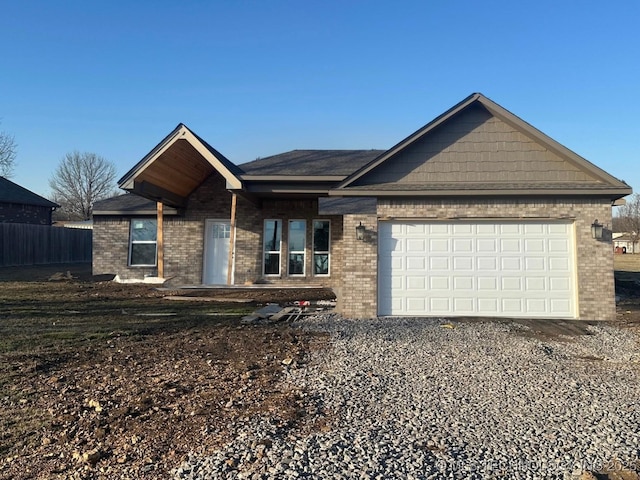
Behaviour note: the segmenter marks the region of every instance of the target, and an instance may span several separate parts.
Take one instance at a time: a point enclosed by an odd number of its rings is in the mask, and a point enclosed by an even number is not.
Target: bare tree
[[[0,176],[7,178],[12,177],[15,164],[15,160],[17,151],[17,147],[15,142],[14,137],[4,132],[0,132]]]
[[[94,201],[112,196],[116,190],[115,182],[116,172],[115,165],[104,158],[93,153],[86,152],[82,153],[75,151],[64,156],[49,182],[55,201],[61,205],[61,210],[65,211],[68,218],[86,220],[91,218]]]
[[[619,207],[617,212],[618,224],[623,232],[628,233],[632,242],[633,248],[632,247],[633,253],[637,253],[636,244],[640,237],[640,194],[636,193],[627,199],[626,204]]]

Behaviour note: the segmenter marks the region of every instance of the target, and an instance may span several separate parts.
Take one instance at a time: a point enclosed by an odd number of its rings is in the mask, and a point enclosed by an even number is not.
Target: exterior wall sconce
[[[591,226],[591,230],[592,238],[599,240],[601,240],[603,236],[603,225],[599,223],[597,219],[596,218]]]
[[[359,225],[355,227],[356,231],[356,239],[362,241],[364,240],[365,228],[361,221]]]

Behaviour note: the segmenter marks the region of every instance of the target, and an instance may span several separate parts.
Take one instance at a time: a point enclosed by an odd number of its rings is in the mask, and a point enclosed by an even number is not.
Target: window
[[[288,265],[288,275],[305,275],[305,259],[306,237],[306,220],[289,220],[289,225],[288,250],[289,254]]]
[[[130,226],[130,238],[129,261],[129,266],[155,266],[157,255],[157,243],[156,239],[157,227],[157,223],[156,219],[132,219]]]
[[[313,275],[329,275],[330,259],[330,220],[314,220],[313,225]]]
[[[263,251],[264,253],[263,269],[265,275],[280,275],[280,262],[282,220],[265,220],[264,225]]]

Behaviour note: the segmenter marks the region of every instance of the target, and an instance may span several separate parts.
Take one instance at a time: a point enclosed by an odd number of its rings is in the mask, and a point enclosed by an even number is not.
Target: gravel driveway
[[[308,434],[295,431],[279,432],[267,422],[239,425],[236,440],[209,458],[192,458],[174,472],[175,478],[414,478],[418,479],[461,478],[563,479],[616,464],[633,468],[640,457],[639,365],[640,350],[634,333],[607,326],[589,327],[590,334],[544,342],[528,334],[526,326],[487,322],[462,323],[428,319],[343,320],[336,316],[321,316],[299,322],[301,328],[330,331],[332,348],[318,353],[309,366],[288,369],[283,382],[303,391],[318,408],[316,425],[325,425]]]

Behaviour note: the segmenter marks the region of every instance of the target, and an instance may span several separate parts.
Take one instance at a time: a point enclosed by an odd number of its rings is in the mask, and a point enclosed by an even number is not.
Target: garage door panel
[[[445,297],[431,297],[429,300],[429,307],[431,312],[439,314],[446,314],[451,311],[451,305],[452,299]]]
[[[450,290],[450,277],[440,276],[432,276],[429,280],[429,285],[431,290]]]
[[[453,238],[453,253],[468,253],[473,251],[473,239],[469,238],[457,239]]]
[[[502,299],[502,312],[515,315],[519,315],[523,313],[523,299],[518,299],[509,298],[507,299]]]
[[[524,246],[525,252],[528,254],[535,254],[545,252],[545,239],[540,238],[538,239],[525,239]]]
[[[570,301],[566,299],[550,299],[549,301],[551,309],[551,312],[559,316],[563,316],[570,313],[571,309]]]
[[[553,223],[548,225],[548,234],[551,235],[568,236],[570,227],[570,224],[560,223]]]
[[[537,291],[538,292],[544,292],[547,288],[547,282],[545,277],[529,277],[525,279],[525,285],[527,290],[531,292]]]
[[[523,290],[522,286],[523,280],[521,277],[501,277],[501,291],[519,291]]]
[[[553,272],[568,272],[570,269],[570,262],[568,258],[552,257],[549,260],[549,269]]]
[[[406,278],[407,288],[410,290],[419,290],[424,291],[426,287],[426,280],[425,276],[410,276]]]
[[[570,248],[567,239],[548,239],[548,252],[552,254],[557,253],[564,254],[568,253]]]
[[[520,235],[522,232],[522,224],[516,223],[506,222],[508,223],[499,223],[498,225],[499,231],[501,235]]]
[[[453,306],[454,310],[460,314],[473,314],[475,310],[475,299],[472,297],[453,298]]]
[[[451,252],[450,251],[449,243],[448,239],[433,239],[433,238],[429,240],[429,253],[443,253],[447,254]]]
[[[446,223],[432,223],[428,225],[427,231],[429,235],[444,235],[449,236],[451,232],[451,225]]]
[[[549,279],[550,289],[553,291],[570,291],[571,287],[569,280],[565,277],[550,277]]]
[[[447,270],[451,269],[450,268],[451,263],[449,257],[433,257],[433,256],[429,258],[429,264],[431,271]]]
[[[478,239],[476,242],[476,251],[479,253],[498,253],[497,239],[493,238],[491,239]]]
[[[384,315],[441,315],[445,316],[474,315],[574,318],[577,308],[575,301],[574,229],[571,221],[443,221],[405,222],[380,222],[379,261],[379,314]]]
[[[478,224],[476,230],[477,235],[480,236],[486,235],[492,237],[496,237],[499,232],[499,226],[495,224],[489,223],[483,224]]]
[[[527,235],[543,235],[545,232],[545,227],[546,226],[541,223],[537,223],[533,222],[535,223],[527,223],[523,224],[524,230],[524,234]]]
[[[473,231],[474,227],[472,224],[468,223],[457,223],[453,224],[453,234],[456,235],[468,235],[474,233]]]
[[[505,256],[499,258],[502,270],[510,271],[521,271],[522,269],[523,259],[520,257],[503,257]]]
[[[522,244],[520,239],[500,239],[501,252],[506,253],[522,253],[523,249],[522,248]]]
[[[474,277],[470,276],[465,276],[463,277],[453,277],[454,284],[454,288],[458,291],[465,290],[474,290]]]
[[[473,270],[474,258],[472,257],[461,257],[457,256],[453,258],[454,269],[457,271],[462,270]]]
[[[406,270],[420,270],[424,271],[427,260],[425,256],[418,256],[412,255],[406,257]]]
[[[411,253],[418,252],[422,254],[427,253],[427,247],[426,249],[427,243],[425,238],[419,239],[410,238],[406,240],[406,252]]]
[[[479,297],[478,300],[478,307],[479,311],[483,312],[486,314],[496,314],[499,312],[498,305],[498,300],[495,298],[487,298]]]
[[[527,271],[544,271],[546,267],[545,266],[545,257],[527,257],[524,259],[525,269]]]
[[[498,259],[494,256],[489,257],[477,257],[476,261],[477,265],[477,271],[497,271],[498,267]]]

